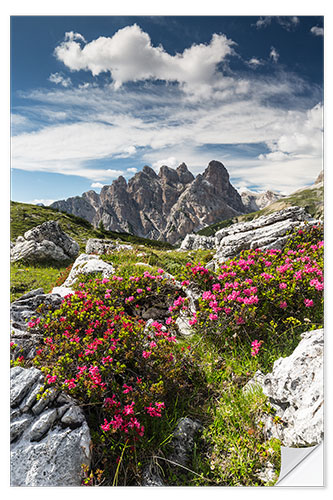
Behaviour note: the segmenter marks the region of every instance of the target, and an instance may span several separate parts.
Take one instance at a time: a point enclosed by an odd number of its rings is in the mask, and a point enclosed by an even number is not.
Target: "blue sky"
[[[163,163],[174,168],[184,161],[193,173],[201,173],[212,159],[221,160],[228,170],[234,187],[262,191],[269,188],[286,193],[313,182],[322,167],[323,55],[323,18],[310,16],[217,16],[175,17],[113,16],[94,17],[54,16],[13,16],[11,21],[11,131],[12,200],[47,203],[101,187],[120,175],[130,178],[146,164],[158,170]]]

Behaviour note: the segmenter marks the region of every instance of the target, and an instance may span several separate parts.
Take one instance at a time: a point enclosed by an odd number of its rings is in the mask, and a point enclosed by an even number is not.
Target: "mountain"
[[[322,220],[324,215],[324,183],[323,170],[312,185],[299,189],[290,195],[284,196],[258,210],[258,209],[252,212],[233,217],[228,220],[221,220],[198,231],[197,234],[205,236],[213,236],[219,230],[238,222],[246,222],[253,219],[279,211],[291,206],[297,206],[302,207],[314,218]],[[245,203],[246,208],[249,209],[249,205],[247,205],[246,200],[242,199]]]
[[[268,191],[260,193],[253,192],[249,190],[245,189],[240,192],[242,200],[247,212],[250,213],[264,208],[274,202],[284,197],[284,195],[268,190]]]
[[[123,231],[147,238],[158,240],[167,241],[172,244],[184,238],[186,234],[197,231],[209,224],[241,214],[247,211],[238,192],[230,183],[228,171],[220,161],[211,161],[204,172],[194,177],[184,163],[173,169],[167,166],[162,166],[158,174],[148,166],[133,176],[128,182],[121,176],[109,185],[102,188],[99,195],[93,191],[88,191],[82,195],[54,202],[51,207],[83,218],[92,223],[94,227],[103,226],[106,230],[117,231]]]

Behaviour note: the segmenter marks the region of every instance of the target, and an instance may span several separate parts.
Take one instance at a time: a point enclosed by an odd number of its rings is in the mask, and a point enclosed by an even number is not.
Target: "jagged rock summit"
[[[230,182],[228,171],[220,161],[211,161],[204,172],[194,177],[184,162],[175,169],[162,165],[158,174],[147,165],[127,182],[125,178],[121,176],[110,185],[103,187],[99,195],[93,191],[89,191],[80,196],[54,202],[51,207],[85,218],[97,228],[101,221],[105,229],[115,231],[125,231],[139,236],[153,239],[164,240],[174,243],[184,238],[186,234],[196,231],[208,225],[246,212],[240,195]]]

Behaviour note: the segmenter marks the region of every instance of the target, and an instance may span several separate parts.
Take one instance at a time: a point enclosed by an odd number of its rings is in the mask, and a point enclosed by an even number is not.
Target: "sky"
[[[11,198],[16,201],[47,204],[94,189],[97,193],[121,174],[128,180],[146,164],[159,171],[160,166],[167,165],[174,168],[184,161],[194,174],[202,173],[211,160],[220,160],[229,171],[231,183],[237,188],[261,192],[270,189],[286,194],[313,183],[323,165],[323,16],[26,16],[11,16]]]

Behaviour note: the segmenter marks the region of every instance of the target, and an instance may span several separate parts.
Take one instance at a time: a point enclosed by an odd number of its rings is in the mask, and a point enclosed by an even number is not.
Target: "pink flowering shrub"
[[[200,376],[198,364],[193,353],[182,351],[173,334],[161,323],[156,321],[147,329],[144,320],[136,317],[132,302],[140,303],[141,297],[150,293],[146,286],[149,279],[150,288],[157,292],[163,278],[142,277],[122,280],[119,276],[108,279],[90,279],[80,282],[74,294],[67,295],[58,310],[49,313],[41,320],[31,320],[29,326],[44,333],[44,341],[38,349],[34,362],[45,373],[45,389],[53,387],[66,392],[75,398],[86,412],[95,445],[106,461],[108,473],[113,478],[117,465],[116,460],[126,443],[128,451],[123,459],[129,468],[134,467],[135,458],[146,449],[153,446],[160,433],[158,429],[168,413],[174,411],[180,399],[184,402],[191,393],[194,381]],[[129,306],[126,299],[133,297]]]
[[[304,324],[306,329],[317,328],[323,323],[323,252],[322,227],[306,227],[292,235],[286,247],[282,250],[272,249],[266,250],[256,249],[242,252],[239,257],[223,262],[216,274],[200,265],[188,264],[186,277],[189,282],[201,283],[203,291],[199,300],[199,307],[195,320],[189,318],[189,324],[200,334],[206,333],[222,346],[229,346],[238,341],[250,343],[259,338],[266,341],[271,334],[273,323],[275,333],[287,330],[290,324]]]

